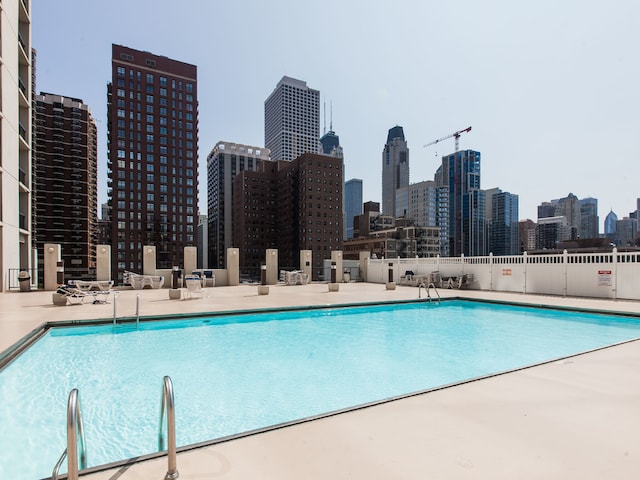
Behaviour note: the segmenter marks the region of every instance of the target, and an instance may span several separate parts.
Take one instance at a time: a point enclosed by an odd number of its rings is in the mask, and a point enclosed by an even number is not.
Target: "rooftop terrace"
[[[568,479],[636,478],[640,467],[640,449],[637,439],[640,421],[640,342],[635,341],[571,358],[291,426],[178,454],[179,479],[219,478],[224,479],[343,479],[436,478],[459,479]],[[326,283],[303,286],[271,286],[269,295],[258,296],[256,286],[216,287],[208,298],[183,301],[169,300],[167,290],[120,291],[117,301],[117,316],[133,316],[138,292],[140,296],[140,312],[143,316],[317,305],[347,304],[417,299],[418,289],[409,286],[387,291],[382,284],[342,283],[338,292],[328,292]],[[102,318],[113,319],[113,303],[57,307],[51,303],[51,291],[0,294],[0,352],[45,322]],[[442,297],[461,297],[640,314],[640,302],[527,295],[477,291],[440,290]],[[166,456],[83,476],[89,480],[163,479],[167,469]]]

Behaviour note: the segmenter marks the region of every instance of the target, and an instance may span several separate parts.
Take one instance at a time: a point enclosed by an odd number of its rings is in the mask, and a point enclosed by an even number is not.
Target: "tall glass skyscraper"
[[[363,213],[363,181],[360,179],[350,179],[345,184],[345,203],[346,229],[346,238],[350,239],[354,238],[354,217]]]
[[[499,189],[486,190],[486,198],[488,233],[488,250],[495,255],[517,255],[519,252],[518,229],[519,199],[518,195],[507,192],[503,192]]]
[[[304,81],[284,76],[269,97],[265,100],[265,147],[271,151],[271,160],[293,160],[304,153],[318,153],[320,148],[320,122],[319,91],[309,88]]]
[[[435,176],[436,182],[440,187],[446,187],[448,195],[448,245],[444,245],[443,252],[447,249],[450,256],[478,256],[487,254],[486,221],[486,199],[485,192],[480,189],[480,152],[469,150],[461,150],[442,158],[442,164],[438,169]]]
[[[615,238],[616,232],[616,225],[618,218],[616,214],[611,210],[610,211],[605,218],[604,227],[604,232],[606,237],[611,238]]]
[[[382,155],[382,214],[398,217],[406,215],[407,212],[398,212],[396,208],[396,190],[405,187],[409,186],[409,151],[402,127],[399,125],[389,129],[387,141],[384,147]]]
[[[579,199],[580,214],[579,236],[583,239],[599,238],[599,226],[598,205],[598,201],[596,198],[588,197],[580,200]]]

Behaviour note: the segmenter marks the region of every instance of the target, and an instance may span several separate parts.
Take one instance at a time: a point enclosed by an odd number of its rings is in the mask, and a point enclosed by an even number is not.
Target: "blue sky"
[[[199,115],[200,209],[206,212],[206,156],[220,140],[259,146],[264,145],[264,101],[284,74],[304,80],[333,106],[333,126],[345,151],[346,177],[364,180],[364,201],[381,199],[381,156],[388,129],[401,124],[410,148],[411,182],[432,180],[441,156],[453,152],[453,139],[423,149],[424,144],[471,125],[474,129],[460,138],[460,146],[482,152],[482,188],[498,188],[520,195],[520,218],[536,219],[537,204],[569,194],[598,197],[601,224],[611,207],[621,218],[635,209],[640,175],[640,62],[636,51],[640,42],[640,2],[629,0],[598,1],[590,0],[540,0],[526,3],[503,0],[416,1],[332,0],[313,2],[298,0],[237,0],[232,2],[213,0],[113,0],[106,2],[79,0],[32,0],[33,45],[37,50],[36,90],[82,98],[99,123],[99,202],[106,202],[106,86],[111,76],[111,43],[120,44],[198,65]]]

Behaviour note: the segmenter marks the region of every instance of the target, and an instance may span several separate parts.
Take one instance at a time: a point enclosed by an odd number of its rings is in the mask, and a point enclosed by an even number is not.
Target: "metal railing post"
[[[164,451],[164,419],[166,410],[167,426],[167,442],[168,464],[168,469],[164,480],[174,480],[179,477],[179,473],[177,469],[175,429],[175,416],[174,399],[172,382],[169,376],[165,376],[163,380],[163,385],[158,438],[158,447],[159,451]]]
[[[114,293],[113,298],[113,323],[114,333],[115,331],[116,326],[117,310],[117,293]]]
[[[69,394],[67,410],[67,447],[58,461],[55,466],[52,475],[52,479],[57,480],[59,469],[66,455],[67,458],[67,480],[78,480],[79,476],[79,470],[86,469],[86,459],[85,440],[80,402],[78,389],[73,389]],[[80,447],[80,453],[78,456],[78,447]]]

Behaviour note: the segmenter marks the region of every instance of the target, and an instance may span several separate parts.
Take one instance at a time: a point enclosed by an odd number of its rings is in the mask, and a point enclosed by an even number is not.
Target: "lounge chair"
[[[204,270],[203,273],[204,277],[203,278],[203,286],[206,287],[215,287],[215,276],[213,271],[211,270]]]
[[[84,291],[77,288],[65,285],[59,285],[56,292],[60,297],[66,298],[66,305],[76,305],[83,304],[86,299],[90,299],[93,304],[107,303],[109,295],[112,291]]]
[[[301,271],[295,270],[291,271],[287,271],[281,270],[280,275],[280,281],[284,282],[287,285],[304,285],[308,284],[309,280],[309,275]]]
[[[75,280],[74,283],[77,288],[84,291],[96,290],[101,291],[106,291],[110,290],[113,285],[113,281],[109,280],[101,281],[96,280],[92,281]]]
[[[134,289],[143,289],[146,285],[154,289],[158,289],[162,287],[164,283],[164,277],[157,275],[142,275],[132,272],[125,271],[123,278],[124,283],[130,284]]]
[[[208,290],[203,287],[203,280],[197,275],[189,275],[185,277],[186,294],[185,298],[191,298],[208,296]]]
[[[412,270],[406,270],[404,274],[400,276],[398,284],[402,285],[406,285],[415,286],[417,285],[417,277]]]

